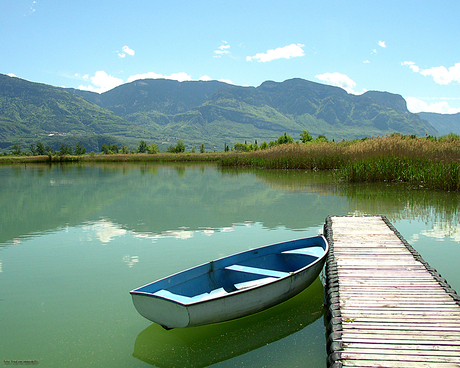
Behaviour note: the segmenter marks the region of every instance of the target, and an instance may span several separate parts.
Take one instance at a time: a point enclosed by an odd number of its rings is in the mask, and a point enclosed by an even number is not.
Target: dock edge
[[[342,368],[343,364],[339,360],[342,358],[340,353],[343,349],[342,338],[342,319],[340,309],[339,281],[337,264],[334,254],[334,245],[332,225],[332,217],[354,217],[352,216],[329,216],[326,217],[324,228],[324,235],[329,244],[329,251],[326,262],[326,269],[325,302],[326,312],[325,316],[327,347],[327,366],[330,368]],[[380,217],[385,223],[395,234],[409,251],[413,255],[414,259],[420,262],[446,292],[449,295],[453,298],[456,304],[460,306],[460,297],[436,269],[430,266],[422,257],[403,237],[383,214],[378,216],[361,216],[364,217]]]

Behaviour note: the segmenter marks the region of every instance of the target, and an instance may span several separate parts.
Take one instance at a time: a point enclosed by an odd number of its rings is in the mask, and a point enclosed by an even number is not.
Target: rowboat
[[[324,289],[321,281],[318,276],[308,288],[286,301],[263,311],[234,320],[192,328],[181,328],[166,330],[156,323],[151,324],[138,334],[133,347],[133,357],[158,368],[201,367],[208,367],[250,352],[285,338],[302,330],[324,316]],[[289,339],[290,364],[294,355],[298,357],[300,362],[317,348],[316,344],[303,343],[300,348],[301,354],[296,354],[292,344],[296,337]],[[280,353],[281,364],[274,363],[270,366],[284,366],[286,355]],[[305,340],[307,332],[301,335]],[[276,355],[271,356],[276,359]],[[240,362],[244,361],[243,357]]]
[[[283,242],[249,250],[203,264],[169,276],[130,291],[135,308],[144,317],[168,329],[197,326],[226,321],[249,315],[274,306],[296,295],[306,288],[317,278],[323,267],[329,247],[326,240],[322,235]]]

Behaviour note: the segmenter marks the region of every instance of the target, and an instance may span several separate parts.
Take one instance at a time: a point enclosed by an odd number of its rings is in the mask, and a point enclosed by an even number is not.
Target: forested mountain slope
[[[446,135],[450,133],[460,134],[460,113],[454,114],[443,114],[426,112],[417,113],[419,116],[437,129],[440,135]]]
[[[258,140],[260,142],[274,140],[285,132],[297,139],[303,130],[307,130],[314,136],[321,134],[330,139],[350,139],[396,132],[404,134],[437,135],[437,130],[417,115],[409,113],[404,99],[399,95],[384,92],[372,91],[359,95],[353,95],[340,88],[299,79],[293,79],[281,82],[266,81],[258,87],[240,87],[216,81],[190,81],[182,82],[160,79],[147,79],[121,85],[111,90],[101,94],[73,89],[65,89],[26,81],[18,78],[0,75],[0,140],[3,148],[14,143],[28,144],[41,140],[67,140],[73,142],[78,140],[96,150],[101,143],[111,139],[116,143],[124,143],[133,146],[141,139],[166,145],[180,138],[190,147],[204,142],[207,149],[222,150],[224,143],[231,145],[237,142]]]

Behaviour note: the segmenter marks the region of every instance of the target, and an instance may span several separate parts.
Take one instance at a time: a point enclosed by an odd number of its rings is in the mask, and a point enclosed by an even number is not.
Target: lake
[[[333,172],[220,169],[213,165],[193,164],[89,164],[0,166],[0,359],[5,363],[33,363],[43,367],[148,367],[326,367],[326,329],[324,319],[322,275],[303,293],[283,304],[258,314],[234,321],[208,326],[167,331],[140,316],[134,308],[129,291],[137,287],[186,268],[240,251],[270,243],[320,234],[327,215],[385,215],[406,239],[456,290],[460,290],[457,253],[460,249],[459,194],[389,183],[352,185],[340,183]]]

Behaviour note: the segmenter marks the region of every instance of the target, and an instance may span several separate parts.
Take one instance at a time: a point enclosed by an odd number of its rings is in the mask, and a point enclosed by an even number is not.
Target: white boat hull
[[[213,290],[196,297],[179,296],[169,291],[164,287],[158,290],[152,288],[157,282],[135,290],[131,292],[134,305],[142,316],[169,329],[197,326],[226,321],[252,314],[283,302],[296,295],[306,288],[317,278],[323,267],[328,247],[325,242],[323,255],[301,269],[290,272],[284,272],[241,266],[226,266],[230,263],[244,257],[236,255],[191,269],[158,281],[164,285],[168,285],[177,278],[183,277],[187,279],[184,283],[194,280],[201,280],[201,283],[213,279],[216,265],[224,264],[217,271],[222,272],[232,272],[239,275],[235,267],[242,267],[245,273],[268,271],[263,276],[245,283],[249,286],[231,291],[227,291],[222,288]],[[262,254],[264,259],[278,257],[270,253]],[[253,250],[254,254],[258,254],[259,250]],[[181,276],[184,272],[188,276]],[[150,288],[153,292],[146,292]],[[246,258],[246,263],[251,261]]]

